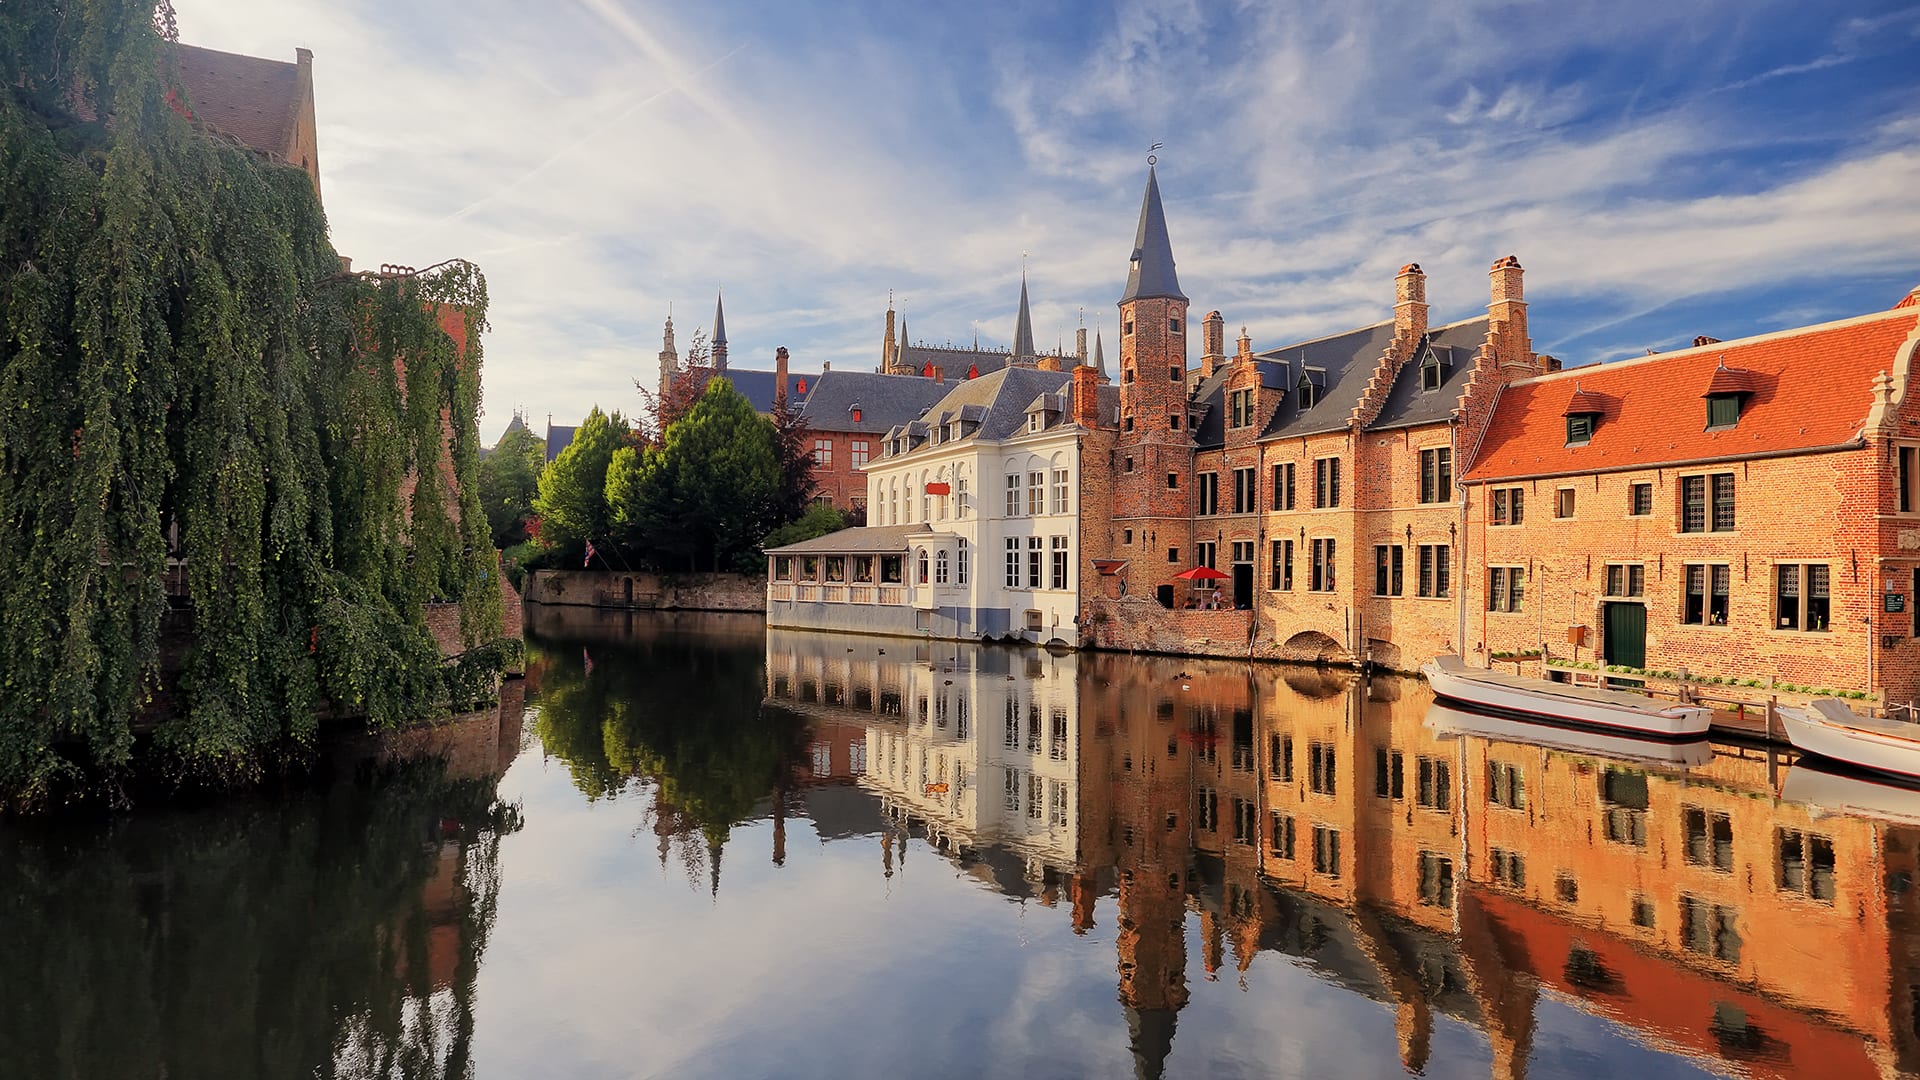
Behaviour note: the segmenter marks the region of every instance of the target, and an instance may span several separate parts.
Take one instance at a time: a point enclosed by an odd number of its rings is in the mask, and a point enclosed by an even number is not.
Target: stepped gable
[[[1620,361],[1588,365],[1514,382],[1505,387],[1468,475],[1475,481],[1581,473],[1837,447],[1859,437],[1876,406],[1875,387],[1881,372],[1903,385],[1919,313],[1911,307],[1825,324]],[[1736,426],[1707,431],[1704,397],[1721,367],[1750,374],[1751,388]],[[1588,444],[1568,447],[1564,414],[1575,390],[1602,398],[1608,405]]]
[[[1485,316],[1433,329],[1407,362],[1401,366],[1377,416],[1366,426],[1366,430],[1386,430],[1447,421],[1459,408],[1467,384],[1490,326]],[[1442,363],[1443,378],[1439,389],[1430,391],[1422,389],[1422,367],[1430,349]]]
[[[925,377],[833,370],[813,377],[799,414],[808,427],[814,431],[883,434],[922,416],[930,407],[953,388],[952,382],[940,383]],[[852,414],[856,405],[861,415],[857,421]]]
[[[1394,339],[1395,323],[1390,319],[1371,325],[1324,338],[1284,346],[1257,354],[1260,361],[1277,365],[1275,375],[1287,392],[1261,437],[1267,439],[1346,431],[1372,380],[1377,363]],[[1299,408],[1299,383],[1304,371],[1314,375],[1316,400],[1306,409]]]
[[[1218,449],[1225,445],[1226,387],[1235,368],[1234,360],[1229,359],[1195,387],[1190,396],[1190,414],[1197,408],[1198,416],[1192,421],[1196,449]],[[1255,362],[1261,376],[1261,388],[1291,391],[1292,387],[1286,382],[1284,365],[1258,357]]]

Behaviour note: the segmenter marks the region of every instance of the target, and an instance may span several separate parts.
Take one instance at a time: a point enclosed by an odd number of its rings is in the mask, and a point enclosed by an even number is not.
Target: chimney
[[[1523,289],[1523,271],[1517,257],[1510,255],[1495,262],[1490,270],[1489,337],[1495,348],[1496,361],[1501,365],[1533,369],[1536,363],[1528,333],[1527,315]]]
[[[1721,343],[1721,339],[1705,335],[1698,335],[1693,340],[1693,347],[1701,347]]]
[[[1035,365],[1038,370],[1053,371],[1058,371],[1062,370],[1062,364],[1061,359],[1057,356],[1048,356],[1040,358]]]
[[[830,361],[822,361],[822,374],[830,370]]]
[[[784,405],[788,395],[789,363],[789,350],[783,346],[777,348],[775,372],[776,376],[775,401],[776,407]]]
[[[1208,313],[1203,322],[1203,355],[1201,359],[1201,378],[1208,378],[1225,361],[1224,346],[1224,319],[1219,311],[1215,310]]]
[[[931,376],[936,384],[944,384],[944,368],[940,366],[930,366]]]
[[[1418,339],[1426,334],[1428,326],[1428,308],[1425,289],[1425,275],[1418,263],[1409,263],[1401,268],[1396,278],[1395,324],[1396,336]]]
[[[1563,361],[1556,357],[1542,353],[1538,358],[1543,373],[1549,373],[1563,370]]]
[[[1082,364],[1072,370],[1072,422],[1088,429],[1096,428],[1098,421],[1098,375],[1092,367]]]
[[[1251,341],[1247,328],[1243,325],[1242,331],[1237,342],[1236,362],[1251,363],[1254,359]]]
[[[1088,342],[1086,330],[1083,326],[1077,329],[1076,338],[1076,363],[1082,367],[1088,363]]]

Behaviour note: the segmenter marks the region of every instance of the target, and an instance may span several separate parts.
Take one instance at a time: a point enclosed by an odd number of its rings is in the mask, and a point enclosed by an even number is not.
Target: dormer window
[[[1420,369],[1422,391],[1435,391],[1441,388],[1450,373],[1450,366],[1442,362],[1438,354],[1430,349],[1426,354]]]
[[[1312,408],[1319,399],[1319,389],[1310,372],[1304,372],[1296,387],[1296,399],[1298,410],[1304,411]]]
[[[1567,415],[1567,445],[1572,446],[1586,445],[1590,441],[1596,426],[1598,414],[1590,413],[1580,413]]]
[[[1575,389],[1564,411],[1567,427],[1567,445],[1571,447],[1588,445],[1605,411],[1605,401],[1600,395],[1584,391],[1577,382]]]
[[[1042,429],[1043,423],[1043,418],[1041,414],[1036,412],[1029,415],[1027,431],[1031,433],[1038,432]]]
[[[851,418],[854,423],[859,423],[862,419],[862,410],[860,405],[857,403],[850,407]]]
[[[1747,370],[1727,367],[1723,358],[1712,374],[1703,396],[1707,403],[1707,430],[1731,428],[1737,426],[1746,400],[1758,389],[1753,374]]]

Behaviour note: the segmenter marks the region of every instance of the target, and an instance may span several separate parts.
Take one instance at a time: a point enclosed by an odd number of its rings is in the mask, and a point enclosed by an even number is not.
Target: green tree
[[[788,522],[798,519],[808,512],[816,486],[813,476],[812,434],[799,409],[789,398],[781,397],[776,403],[770,418],[774,434],[774,449],[781,476],[781,483],[776,507],[779,521]]]
[[[606,496],[608,468],[616,451],[629,443],[631,431],[628,421],[617,411],[607,415],[595,407],[576,432],[574,439],[540,475],[534,507],[541,520],[541,542],[569,557],[580,552],[588,540],[604,538],[609,535],[609,517]]]
[[[756,414],[749,403],[724,377],[711,380],[686,417],[668,427],[658,445],[621,459],[621,467],[608,478],[605,497],[620,507],[614,523],[626,538],[647,552],[695,570],[702,561],[716,571],[743,553],[751,552],[777,519],[781,478],[771,423]]]
[[[540,476],[545,466],[544,443],[523,425],[515,423],[503,436],[492,452],[480,462],[480,499],[486,514],[494,545],[506,549],[527,539],[526,521],[533,514]]]
[[[766,536],[761,545],[765,550],[796,543],[837,532],[849,526],[846,517],[842,512],[827,504],[816,504],[797,520],[782,526]]]

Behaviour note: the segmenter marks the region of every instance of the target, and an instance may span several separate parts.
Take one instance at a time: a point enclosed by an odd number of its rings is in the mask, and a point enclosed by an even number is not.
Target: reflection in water
[[[476,977],[495,917],[501,838],[519,828],[519,810],[495,798],[496,776],[517,749],[520,719],[516,702],[413,739],[443,758],[422,762],[343,757],[338,767],[353,775],[312,794],[256,805],[138,815],[103,826],[71,823],[0,829],[0,918],[8,943],[0,952],[0,1075],[23,1077],[461,1077],[471,1075]]]

